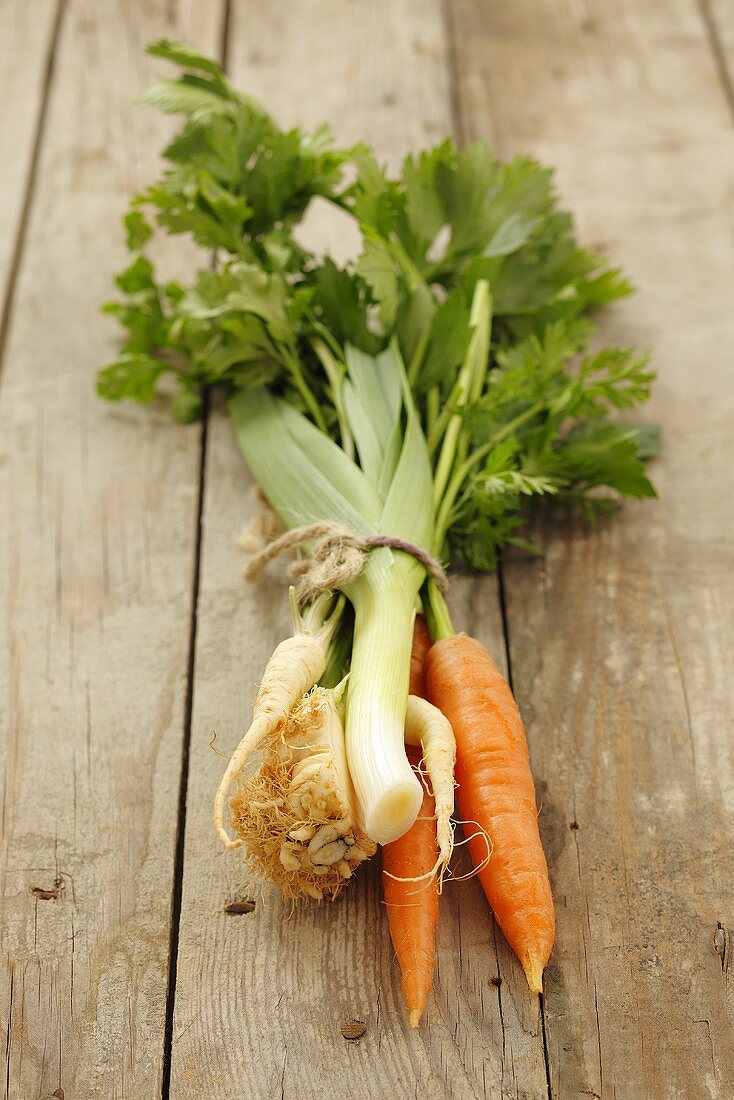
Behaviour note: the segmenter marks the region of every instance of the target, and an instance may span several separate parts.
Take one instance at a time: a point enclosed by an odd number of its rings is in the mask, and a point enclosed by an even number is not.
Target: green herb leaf
[[[378,305],[381,318],[386,329],[390,330],[395,320],[399,303],[398,294],[398,281],[392,256],[388,244],[370,228],[364,228],[364,250],[357,263],[356,270],[371,289],[374,302]]]
[[[136,210],[131,210],[125,215],[124,222],[126,230],[128,248],[132,251],[141,250],[154,233],[152,229],[141,212]]]
[[[99,394],[111,400],[150,401],[166,373],[173,412],[183,422],[200,416],[202,392],[212,385],[226,388],[241,444],[258,480],[289,524],[329,517],[364,532],[385,529],[428,546],[434,537],[477,569],[493,569],[503,545],[533,549],[519,530],[535,504],[548,500],[578,509],[589,519],[610,513],[619,498],[655,495],[642,463],[658,451],[655,430],[615,419],[647,401],[654,376],[645,353],[613,346],[589,352],[591,311],[633,290],[623,273],[577,243],[572,217],[559,207],[551,172],[527,156],[503,163],[481,141],[459,150],[450,140],[406,158],[398,175],[390,174],[366,145],[336,149],[329,128],[282,130],[258,101],[234,89],[218,64],[181,44],[160,41],[148,52],[180,68],[178,78],[160,81],[144,94],[144,101],[184,119],[165,151],[166,166],[160,178],[135,199],[124,221],[130,259],[116,279],[119,298],[103,307],[123,327],[122,353],[98,374]],[[296,239],[295,228],[316,196],[351,216],[364,241],[358,259],[343,266],[311,255]],[[188,280],[160,283],[145,251],[155,230],[187,236],[206,250]],[[424,433],[437,466],[432,473]]]
[[[417,382],[420,389],[424,390],[434,385],[442,384],[447,390],[453,382],[456,372],[466,353],[471,338],[470,313],[463,291],[457,290],[450,294],[437,309],[432,320],[426,357]]]
[[[337,343],[343,345],[350,344],[369,354],[375,354],[379,349],[380,339],[368,329],[366,304],[363,291],[358,280],[346,270],[338,268],[330,257],[326,257],[314,273],[312,281],[314,292],[314,309],[321,321],[333,335]]]
[[[165,369],[163,365],[148,356],[140,354],[128,354],[121,356],[100,371],[98,375],[97,389],[100,396],[111,401],[119,401],[125,398],[129,398],[141,404],[147,404],[152,400],[158,379]]]

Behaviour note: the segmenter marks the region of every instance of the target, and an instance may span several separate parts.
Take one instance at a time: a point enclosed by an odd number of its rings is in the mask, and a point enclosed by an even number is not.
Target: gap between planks
[[[451,112],[455,140],[462,146],[467,143],[467,131],[461,83],[458,77],[459,57],[456,22],[454,18],[452,0],[443,0],[442,8],[447,42]],[[511,652],[503,563],[501,556],[497,568],[498,594],[504,652],[507,671],[507,680],[514,694]],[[547,1036],[545,1000],[542,991],[538,996],[546,1084],[548,1100],[553,1100],[551,1081],[550,1055]],[[481,583],[481,575],[473,583]]]
[[[729,64],[725,48],[720,35],[717,17],[711,6],[710,0],[696,0],[697,4],[704,26],[707,38],[714,60],[718,76],[733,120],[734,120],[734,79]]]
[[[7,336],[15,298],[15,293],[23,257],[30,215],[36,190],[39,160],[45,132],[48,109],[56,62],[58,45],[68,0],[57,0],[52,31],[50,37],[45,60],[41,96],[31,147],[31,152],[23,198],[10,260],[9,271],[4,300],[0,308],[0,381],[2,376]]]
[[[203,397],[196,510],[196,531],[192,577],[191,617],[189,628],[185,705],[177,811],[177,821],[172,889],[171,916],[163,1048],[161,1100],[168,1100],[170,1090],[174,1013],[183,882],[183,873],[186,818],[186,804],[189,775],[198,612],[200,586],[203,513],[206,473],[206,453],[209,419],[209,400],[206,392]]]
[[[205,392],[203,397],[196,512],[196,533],[192,579],[191,613],[188,648],[185,711],[179,784],[175,854],[172,890],[171,919],[163,1049],[161,1092],[162,1100],[168,1100],[170,1093],[175,1002],[183,885],[186,825],[186,815],[191,746],[197,634],[201,572],[204,501],[205,497],[207,448],[210,408],[209,394]],[[226,73],[228,69],[231,19],[231,0],[224,0],[219,50],[219,60]],[[212,266],[216,265],[216,253],[212,257]]]
[[[458,76],[459,57],[456,22],[453,16],[452,0],[443,0],[442,12],[446,36],[451,118],[454,139],[461,146],[465,146],[467,139],[467,132],[461,86]],[[504,579],[501,557],[497,567],[498,595],[507,678],[510,687],[514,692],[512,670],[511,651]],[[542,991],[538,996],[544,1062],[548,1100],[552,1100],[550,1058],[547,1037],[544,997]],[[479,584],[482,580],[481,575],[475,579],[474,584]],[[497,928],[496,921],[494,929],[496,938]]]

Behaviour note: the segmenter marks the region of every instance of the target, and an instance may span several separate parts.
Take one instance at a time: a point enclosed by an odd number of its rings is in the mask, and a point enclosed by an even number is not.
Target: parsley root
[[[295,606],[291,590],[291,604],[296,630],[295,634],[278,645],[267,664],[254,705],[253,721],[232,755],[216,793],[214,805],[214,821],[217,834],[223,845],[229,849],[240,848],[243,843],[242,838],[231,839],[224,825],[224,815],[226,800],[231,788],[254,754],[320,678],[326,666],[326,652],[342,608],[336,608],[330,619],[324,620],[323,613],[330,600],[317,601],[304,622]]]
[[[439,853],[439,863],[441,876],[448,866],[453,848],[453,834],[451,821],[454,805],[454,769],[456,754],[456,743],[450,723],[440,710],[425,699],[410,694],[406,713],[405,742],[412,747],[421,749],[433,792]]]

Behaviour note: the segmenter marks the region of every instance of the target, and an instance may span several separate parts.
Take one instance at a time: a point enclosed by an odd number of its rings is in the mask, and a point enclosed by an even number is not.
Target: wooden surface
[[[575,528],[542,532],[546,556],[540,563],[513,561],[505,575],[513,681],[527,716],[534,764],[545,786],[541,819],[558,901],[558,944],[547,990],[547,1034],[555,1095],[734,1096],[734,1005],[730,978],[713,946],[718,923],[731,924],[734,913],[734,754],[730,662],[734,601],[734,468],[731,463],[734,413],[731,197],[734,190],[734,131],[698,8],[681,0],[615,2],[589,15],[520,1],[477,20],[475,6],[461,2],[455,10],[455,35],[463,44],[462,82],[468,134],[489,134],[505,154],[530,146],[553,165],[588,240],[599,240],[628,267],[641,292],[603,320],[605,336],[654,348],[660,375],[649,414],[664,425],[664,451],[655,471],[661,499],[657,505],[630,507],[591,537]],[[494,94],[488,99],[477,92],[488,73]]]
[[[134,108],[133,93],[154,71],[139,51],[150,37],[165,32],[199,38],[207,49],[217,50],[219,18],[214,5],[180,5],[173,16],[162,3],[68,3],[60,18],[37,171],[19,264],[0,382],[0,497],[4,517],[0,542],[0,632],[4,647],[0,671],[3,777],[2,795],[3,955],[0,1020],[7,1021],[7,1089],[14,1100],[35,1100],[63,1088],[65,1097],[140,1097],[160,1094],[174,864],[196,537],[200,446],[197,431],[180,432],[161,411],[105,407],[94,398],[93,371],[112,346],[113,328],[97,309],[124,254],[118,224],[124,200],[153,170],[168,127],[155,114]],[[25,5],[16,4],[3,16],[10,31],[1,46],[12,55],[27,39]],[[58,898],[39,898],[35,888],[56,892]]]
[[[58,1098],[402,1097],[715,1098],[734,1096],[734,1005],[729,928],[734,926],[734,754],[731,662],[734,601],[734,231],[734,133],[730,69],[734,61],[734,20],[727,0],[592,0],[438,1],[298,0],[211,2],[148,0],[0,0],[0,292],[7,323],[0,330],[0,618],[5,645],[0,663],[3,887],[0,1025],[7,1023],[5,1095],[15,1100]],[[503,574],[504,620],[496,578],[460,579],[453,588],[458,620],[509,661],[526,720],[560,922],[544,1001],[531,997],[473,882],[447,889],[442,902],[435,990],[420,1034],[407,1032],[374,866],[334,909],[305,909],[288,918],[273,899],[234,917],[223,906],[248,894],[238,855],[220,854],[212,834],[209,807],[223,763],[208,747],[213,727],[225,752],[236,742],[265,656],[287,627],[278,583],[256,593],[242,584],[233,538],[250,512],[249,480],[220,409],[212,409],[205,434],[169,423],[164,411],[105,407],[93,396],[93,371],[110,351],[114,330],[95,311],[123,254],[117,224],[125,197],[150,176],[169,125],[131,101],[156,67],[139,56],[146,39],[165,33],[227,58],[235,81],[266,100],[284,122],[331,121],[340,138],[366,137],[388,160],[448,133],[488,139],[503,154],[528,149],[558,167],[558,183],[589,243],[600,243],[631,271],[641,293],[604,316],[606,338],[653,346],[660,375],[649,417],[662,422],[666,447],[654,471],[662,499],[624,512],[591,534],[574,525],[537,530],[547,556],[508,561]],[[342,225],[314,213],[308,237],[348,253]],[[348,1042],[341,1031],[354,1018],[367,1025],[363,1039]],[[174,244],[167,260],[183,266],[187,250]]]
[[[11,285],[16,273],[18,254],[25,233],[38,155],[45,131],[45,112],[61,12],[61,6],[48,0],[30,0],[26,3],[0,3],[0,40],[5,46],[0,52],[0,140],[0,163],[3,167],[0,213],[0,332],[4,336],[10,311]]]

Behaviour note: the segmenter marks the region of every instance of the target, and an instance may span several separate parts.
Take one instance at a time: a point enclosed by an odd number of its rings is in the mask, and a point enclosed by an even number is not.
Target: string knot
[[[244,568],[244,576],[250,580],[256,578],[269,562],[285,552],[298,550],[308,543],[312,544],[308,556],[297,559],[289,568],[289,575],[297,581],[296,592],[299,603],[302,607],[320,593],[344,588],[357,578],[364,568],[366,557],[370,550],[381,547],[387,547],[410,555],[420,562],[445,595],[448,585],[446,573],[438,559],[423,548],[404,539],[387,535],[357,535],[345,527],[333,522],[323,521],[290,530],[272,539],[250,557]]]

